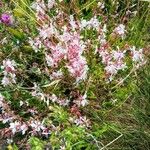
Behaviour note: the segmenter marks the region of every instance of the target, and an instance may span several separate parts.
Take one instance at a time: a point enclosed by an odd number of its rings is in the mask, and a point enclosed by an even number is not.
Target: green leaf
[[[10,35],[11,34],[16,37],[16,38],[21,40],[25,38],[25,36],[22,31],[14,29],[9,27],[9,28],[6,29],[9,31]]]
[[[150,0],[139,0],[142,1],[150,2]]]
[[[24,10],[22,10],[18,8],[17,8],[13,10],[15,16],[18,17],[24,17],[25,15],[23,11]]]
[[[19,150],[17,146],[16,145],[15,143],[13,146],[13,150]]]

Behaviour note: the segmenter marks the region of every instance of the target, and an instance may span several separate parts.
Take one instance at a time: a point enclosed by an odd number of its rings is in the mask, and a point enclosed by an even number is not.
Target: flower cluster
[[[144,65],[146,61],[145,62],[143,51],[142,49],[138,50],[134,50],[137,48],[133,47],[126,50],[119,50],[119,47],[117,51],[114,51],[114,50],[110,52],[109,50],[109,46],[107,47],[108,46],[103,47],[105,46],[98,48],[98,52],[101,58],[102,58],[102,62],[105,66],[105,68],[106,74],[110,81],[112,81],[112,80],[117,73],[121,70],[125,70],[127,68],[126,61],[126,55],[127,51],[131,53],[131,57],[130,55],[133,65],[134,63],[134,67],[138,67],[137,68],[142,65]]]
[[[126,63],[124,60],[125,54],[126,51],[119,51],[121,50],[109,52],[109,51],[106,47],[102,47],[98,50],[100,57],[102,58],[102,62],[105,66],[106,65],[105,69],[107,77],[108,77],[110,81],[112,80],[114,76],[118,73],[119,70],[123,70],[127,68]]]
[[[88,21],[86,20],[82,20],[80,24],[80,28],[81,30],[85,28],[90,29],[92,28],[97,30],[98,32],[100,28],[100,24],[101,24],[97,18],[97,16],[95,16],[93,17]]]
[[[48,136],[50,133],[49,129],[45,127],[43,123],[42,123],[38,120],[31,118],[27,121],[23,121],[21,117],[20,116],[15,114],[15,112],[11,110],[10,105],[4,99],[3,95],[0,92],[0,111],[1,109],[0,118],[0,122],[1,120],[3,124],[9,124],[9,128],[8,126],[7,131],[6,133],[6,129],[3,130],[1,130],[5,132],[3,134],[8,138],[12,136],[12,134],[14,135],[19,132],[23,133],[22,134],[22,135],[30,133],[32,135],[39,135]]]
[[[107,27],[106,22],[99,21],[98,16],[95,16],[88,20],[84,19],[79,20],[73,15],[69,16],[63,12],[59,9],[56,9],[56,14],[52,18],[46,13],[51,9],[57,5],[55,1],[48,1],[48,3],[44,3],[44,1],[38,1],[32,5],[36,13],[36,17],[38,24],[37,28],[38,34],[34,39],[30,38],[29,42],[32,47],[36,52],[40,52],[42,49],[45,54],[45,59],[47,63],[46,70],[47,74],[49,75],[51,80],[56,80],[58,79],[63,80],[64,73],[62,68],[67,68],[70,75],[76,79],[76,83],[79,83],[79,81],[86,81],[89,69],[86,55],[88,44],[96,41],[98,43],[91,47],[95,49],[95,54],[98,53],[102,61],[101,61],[104,67],[104,71],[107,79],[111,82],[115,78],[119,71],[123,71],[128,68],[126,61],[127,58],[131,59],[133,64],[137,66],[140,64],[142,65],[144,61],[144,56],[142,50],[136,51],[135,48],[119,48],[118,46],[112,48],[111,44],[107,38],[108,31]],[[86,93],[82,95],[78,93],[76,97],[73,96],[71,92],[70,98],[61,96],[61,95],[57,96],[55,93],[47,94],[39,90],[35,89],[32,92],[32,96],[35,96],[46,102],[48,106],[51,102],[55,102],[61,106],[65,106],[70,107],[70,113],[77,117],[75,122],[81,122],[78,124],[82,124],[83,118],[80,111],[80,107],[85,107],[88,103]],[[127,33],[126,28],[124,24],[118,24],[112,31],[110,36],[114,35],[116,39],[121,37],[123,39],[125,38]],[[92,30],[96,31],[96,39],[86,39],[83,34],[83,31],[88,31],[86,30],[92,31]],[[129,52],[132,55],[127,56]],[[67,22],[63,21],[67,19]],[[73,101],[71,98],[73,97]]]
[[[83,50],[82,46],[79,45],[81,45],[80,43],[80,39],[79,35],[73,35],[75,36],[71,36],[69,39],[67,47],[68,51],[67,49],[67,57],[69,62],[67,63],[67,67],[72,76],[75,77],[77,82],[81,80],[85,80],[87,76],[88,67],[87,64],[85,57],[82,56]]]
[[[13,23],[13,19],[11,15],[7,13],[3,13],[2,15],[1,13],[0,22],[1,22],[7,25],[11,25]]]
[[[136,50],[138,49],[134,46],[130,48],[132,59],[132,60],[134,64],[134,66],[138,68],[146,63],[145,57],[143,53],[143,49]]]
[[[15,47],[16,41],[20,40],[20,45],[17,44],[17,51],[10,53],[4,49],[2,58],[7,58],[2,61],[1,68],[1,86],[7,93],[0,94],[0,124],[4,125],[0,131],[0,135],[10,139],[17,137],[21,134],[21,138],[32,136],[43,137],[48,137],[52,131],[52,136],[59,136],[63,137],[64,128],[75,126],[88,132],[88,128],[92,128],[92,124],[96,123],[95,129],[97,124],[92,117],[95,116],[90,109],[95,110],[100,108],[103,109],[100,105],[110,104],[117,105],[120,101],[117,96],[119,95],[117,90],[109,90],[113,87],[115,89],[122,78],[127,81],[121,80],[122,86],[128,86],[128,81],[126,79],[132,72],[130,71],[138,69],[146,63],[144,49],[129,44],[127,36],[129,32],[125,22],[121,20],[120,24],[113,23],[110,27],[108,18],[102,11],[105,7],[105,2],[96,2],[98,7],[89,15],[84,16],[84,11],[77,15],[71,13],[79,10],[72,8],[69,14],[64,4],[68,2],[60,0],[59,1],[51,0],[35,0],[32,5],[30,12],[35,12],[34,24],[22,28],[26,37],[30,34],[30,37],[21,39],[19,35],[19,30],[14,29],[12,25],[14,21],[9,13],[3,13],[0,17],[0,23],[3,23],[2,28],[9,25],[10,30],[14,40],[11,42],[10,51]],[[6,37],[1,40],[1,44],[5,46],[9,45],[9,37]],[[64,140],[56,149],[62,144],[61,149],[69,149],[66,143],[65,147],[63,144],[66,139]],[[9,93],[11,98],[6,101],[4,95]],[[27,33],[33,29],[34,25],[35,33]],[[15,25],[19,26],[19,20]],[[107,103],[106,100],[111,101],[111,103]],[[57,119],[57,112],[60,116]],[[18,60],[14,61],[18,55]],[[15,62],[21,62],[19,65]],[[24,57],[23,61],[20,59]]]
[[[16,73],[15,75],[16,72],[16,68],[15,70],[16,64],[14,60],[5,59],[7,60],[3,60],[3,66],[2,64],[1,69],[3,69],[3,72],[4,76],[1,83],[4,87],[5,86],[15,83],[16,83]]]
[[[122,24],[118,25],[113,31],[113,33],[117,35],[122,37],[123,39],[125,36],[125,31],[126,33],[125,26]]]

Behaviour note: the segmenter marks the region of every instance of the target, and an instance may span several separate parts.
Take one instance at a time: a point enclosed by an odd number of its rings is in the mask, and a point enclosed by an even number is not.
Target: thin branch
[[[105,149],[116,141],[124,135],[122,134],[120,135],[112,141],[100,149],[100,150],[104,150]]]

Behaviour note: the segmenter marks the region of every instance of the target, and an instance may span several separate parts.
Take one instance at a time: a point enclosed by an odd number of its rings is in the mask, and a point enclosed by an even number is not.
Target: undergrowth
[[[16,150],[21,149],[41,150],[45,149],[64,150],[106,150],[110,149],[117,150],[150,150],[150,145],[150,70],[149,59],[150,41],[150,21],[149,2],[133,0],[117,0],[113,1],[109,0],[104,1],[96,0],[50,0],[3,0],[0,4],[0,32],[0,82],[0,149]]]

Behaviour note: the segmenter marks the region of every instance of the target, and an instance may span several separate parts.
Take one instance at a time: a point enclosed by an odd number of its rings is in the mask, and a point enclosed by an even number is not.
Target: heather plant
[[[41,149],[79,150],[84,149],[101,150],[109,147],[116,148],[111,146],[119,140],[125,139],[128,134],[124,132],[124,127],[120,125],[116,119],[121,108],[128,110],[131,107],[123,108],[133,99],[133,95],[137,92],[138,76],[140,70],[146,66],[149,60],[148,56],[149,52],[148,39],[149,7],[146,2],[128,1],[81,1],[75,0],[71,1],[67,0],[62,1],[48,0],[16,0],[6,1],[1,2],[0,28],[1,32],[0,47],[0,82],[0,137],[3,141],[2,147],[9,149]]]

